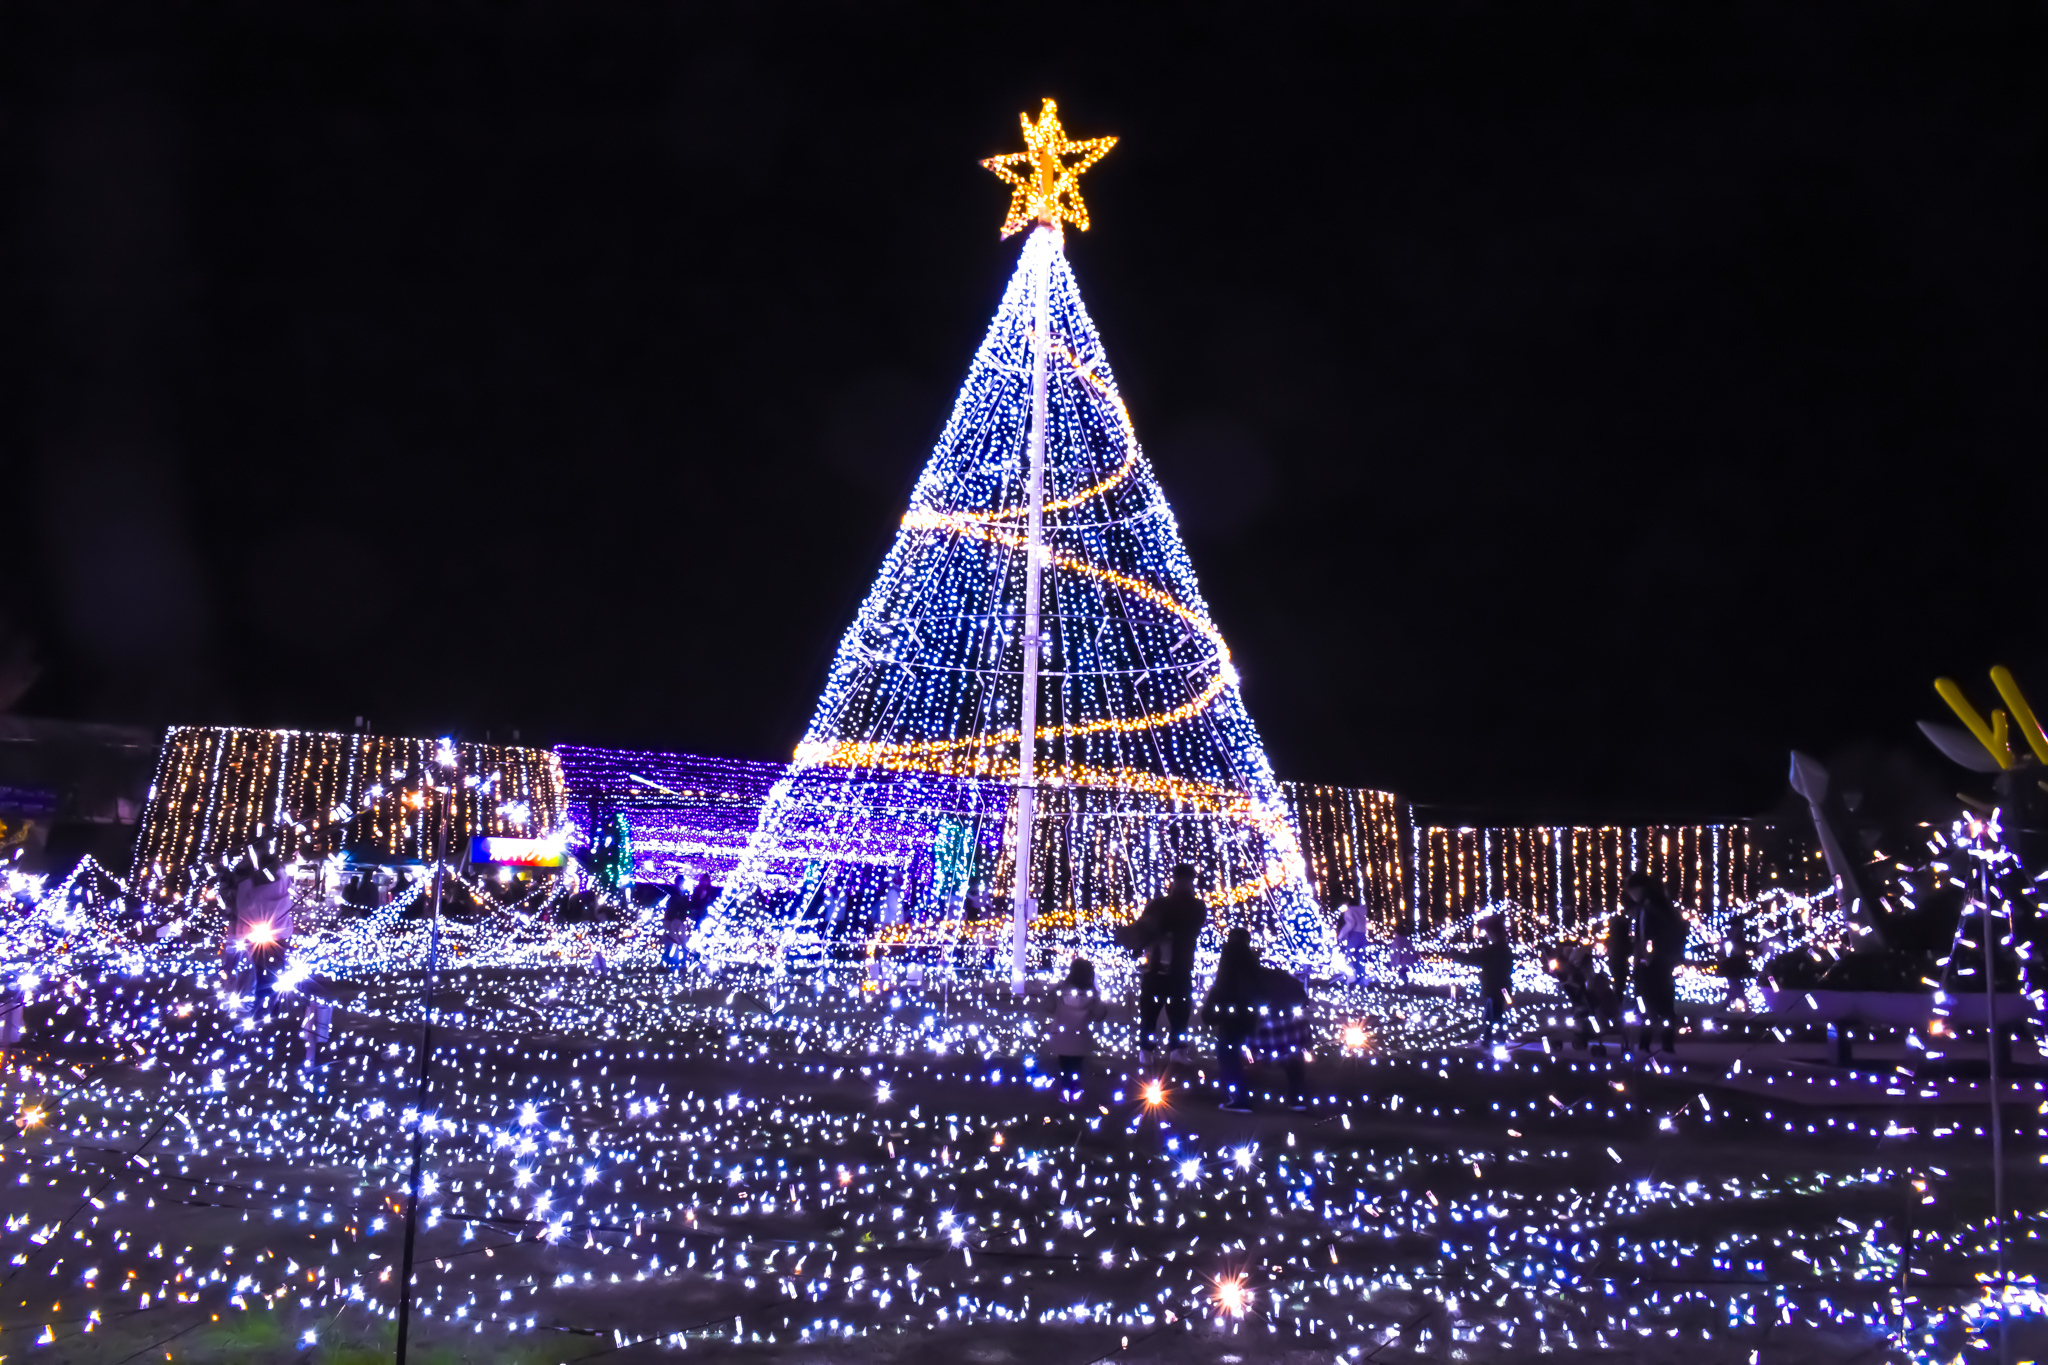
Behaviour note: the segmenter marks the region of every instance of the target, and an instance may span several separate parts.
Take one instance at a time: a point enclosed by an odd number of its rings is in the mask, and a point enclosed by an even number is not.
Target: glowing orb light
[[[1219,1311],[1230,1316],[1241,1316],[1249,1310],[1255,1291],[1246,1284],[1243,1275],[1230,1275],[1217,1278],[1213,1283],[1213,1300]]]

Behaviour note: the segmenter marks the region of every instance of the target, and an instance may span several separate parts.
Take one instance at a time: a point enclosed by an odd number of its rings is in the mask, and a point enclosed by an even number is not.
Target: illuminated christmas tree
[[[1029,937],[1086,944],[1135,914],[1181,860],[1196,864],[1215,930],[1241,922],[1289,961],[1326,952],[1326,930],[1308,888],[1298,840],[1238,686],[1228,647],[1210,618],[1172,513],[1146,460],[1063,251],[1062,223],[1088,228],[1076,180],[1115,140],[1068,141],[1048,99],[1037,122],[1022,118],[1027,151],[983,163],[1015,187],[1004,236],[1029,227],[1023,253],[869,594],[842,640],[808,731],[707,924],[701,946],[714,957],[764,959],[819,937],[915,939],[920,930],[1010,939],[1013,973],[1023,974]],[[1034,743],[1022,744],[1022,717],[1031,716]]]
[[[602,888],[615,892],[625,887],[632,877],[634,868],[630,819],[623,813],[613,811],[597,822],[586,860],[594,878]]]

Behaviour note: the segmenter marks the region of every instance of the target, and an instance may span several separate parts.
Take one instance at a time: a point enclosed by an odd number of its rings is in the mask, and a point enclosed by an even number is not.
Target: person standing
[[[665,901],[663,925],[664,937],[663,962],[665,967],[673,972],[681,967],[692,928],[692,896],[685,888],[686,873],[678,873]]]
[[[29,1000],[18,981],[0,995],[0,1046],[12,1046],[21,1043],[25,1035],[25,1007]]]
[[[303,1044],[305,1069],[312,1070],[324,1064],[332,1028],[333,1004],[319,984],[314,982],[305,989],[306,1008],[301,1023],[301,1036]]]
[[[1342,906],[1338,927],[1338,945],[1351,967],[1354,978],[1363,977],[1366,955],[1370,945],[1370,923],[1365,905],[1357,901],[1348,901]]]
[[[1731,911],[1723,946],[1724,958],[1725,1006],[1730,1009],[1745,1002],[1747,987],[1754,974],[1753,961],[1753,946],[1746,913],[1739,908]]]
[[[1647,1056],[1652,1050],[1655,1031],[1660,1025],[1665,1053],[1675,1053],[1677,1018],[1675,994],[1675,970],[1682,959],[1689,926],[1662,886],[1644,872],[1631,873],[1625,884],[1624,894],[1633,909],[1635,936],[1638,944],[1637,993],[1644,1010],[1641,1049]]]
[[[1615,1001],[1606,978],[1596,970],[1591,945],[1577,942],[1562,949],[1556,964],[1557,975],[1574,1017],[1576,1028],[1574,1046],[1581,1050],[1590,1049],[1592,1056],[1605,1058],[1606,1051],[1601,1032],[1612,1023],[1618,1023]]]
[[[1627,907],[1630,903],[1624,891],[1624,908],[1618,909],[1608,922],[1605,937],[1605,953],[1610,983],[1618,1001],[1625,1002],[1629,999],[1630,971],[1634,950],[1631,912]]]
[[[1196,871],[1190,863],[1175,865],[1168,893],[1151,901],[1132,927],[1126,944],[1142,954],[1138,1029],[1141,1065],[1154,1065],[1161,1059],[1154,1045],[1160,1012],[1165,1011],[1169,1027],[1168,1060],[1184,1064],[1193,1062],[1185,1040],[1191,1009],[1192,976],[1196,946],[1206,921],[1207,907],[1195,891]]]
[[[233,907],[236,917],[232,936],[248,955],[250,996],[259,1012],[267,1012],[275,978],[287,957],[294,928],[290,870],[273,853],[250,863],[248,873],[235,882]]]
[[[1234,1114],[1253,1111],[1244,1087],[1244,1068],[1247,1051],[1282,1065],[1289,1086],[1288,1105],[1297,1112],[1306,1108],[1304,1055],[1308,1044],[1307,992],[1296,979],[1286,972],[1263,965],[1245,927],[1231,929],[1219,957],[1217,974],[1203,1008],[1203,1019],[1216,1031],[1218,1071],[1226,1092],[1221,1108]]]
[[[1412,922],[1404,916],[1397,924],[1390,942],[1389,959],[1397,984],[1404,986],[1408,985],[1410,974],[1420,961],[1413,941]]]
[[[1047,1047],[1058,1063],[1061,1099],[1070,1102],[1080,1100],[1087,1058],[1093,1051],[1093,1026],[1107,1017],[1107,1006],[1097,993],[1094,967],[1088,959],[1076,956],[1053,1009]]]
[[[1482,1047],[1505,1040],[1507,1030],[1507,1013],[1512,983],[1513,956],[1504,918],[1494,913],[1481,921],[1482,939],[1473,959],[1479,968],[1483,1010],[1480,1042]]]

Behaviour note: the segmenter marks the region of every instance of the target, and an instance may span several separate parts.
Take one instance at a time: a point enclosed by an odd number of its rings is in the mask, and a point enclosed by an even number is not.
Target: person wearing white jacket
[[[1093,1049],[1093,1026],[1107,1017],[1107,1005],[1095,991],[1095,974],[1092,962],[1076,956],[1054,1006],[1046,1050],[1057,1059],[1062,1100],[1079,1100],[1087,1058]]]

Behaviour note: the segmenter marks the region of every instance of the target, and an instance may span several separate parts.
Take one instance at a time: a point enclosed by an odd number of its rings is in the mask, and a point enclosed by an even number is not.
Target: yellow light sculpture
[[[1035,222],[1050,224],[1070,222],[1083,232],[1089,229],[1087,210],[1078,189],[1078,178],[1116,144],[1114,135],[1077,141],[1069,141],[1058,119],[1055,100],[1045,98],[1039,120],[1034,124],[1027,112],[1019,115],[1027,150],[986,158],[980,163],[1014,188],[1010,206],[1000,234],[1005,239]],[[1079,160],[1069,163],[1065,158],[1078,156]]]
[[[2031,750],[2042,764],[2048,765],[2048,737],[2009,669],[2000,664],[1990,671],[1991,678],[2001,697],[2005,700],[2013,718]]]
[[[2007,717],[2003,710],[1994,709],[1989,724],[1976,710],[1958,684],[1951,679],[1945,677],[1937,679],[1934,685],[1937,692],[2002,769],[2011,769],[2016,763],[2007,738]]]
[[[1979,713],[1958,684],[1948,677],[1937,678],[1934,685],[1937,692],[2001,768],[2007,770],[2020,766],[2021,756],[2015,754],[2010,738],[2011,730],[2017,728],[2038,762],[2048,766],[2048,737],[2010,670],[2002,665],[1990,669],[1990,676],[1999,694],[2010,709],[1993,708],[1988,721]]]

